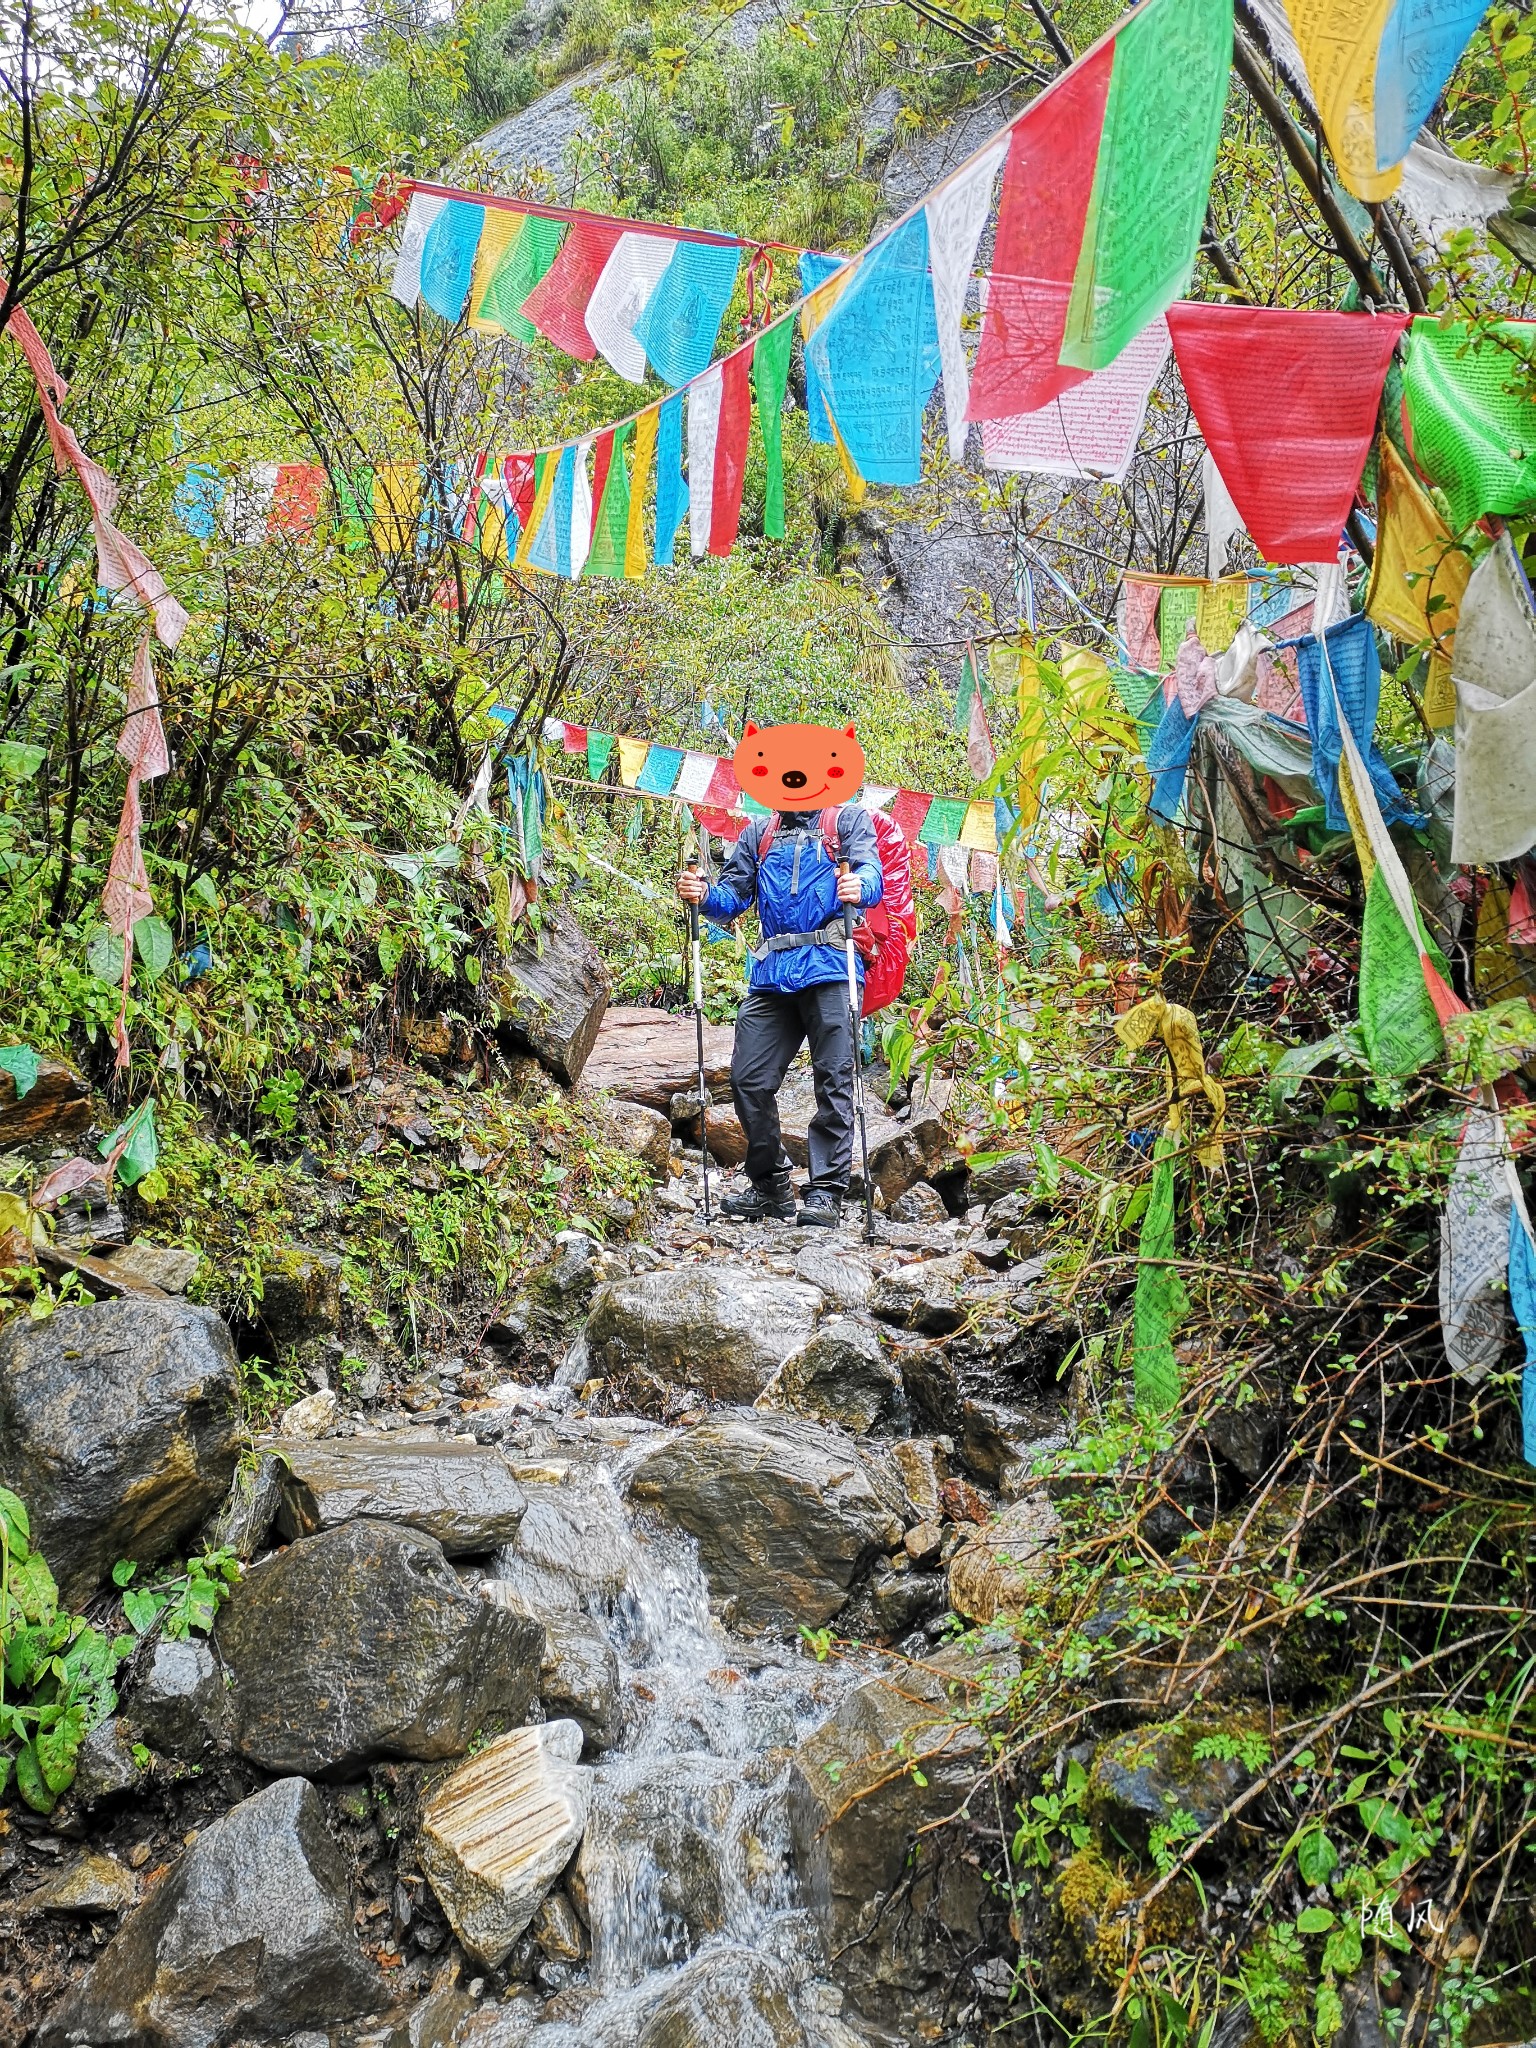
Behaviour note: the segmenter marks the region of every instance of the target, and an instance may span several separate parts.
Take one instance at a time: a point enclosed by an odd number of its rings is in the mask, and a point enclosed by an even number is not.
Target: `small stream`
[[[551,2004],[528,2015],[527,2048],[632,2048],[659,2004],[682,1999],[689,2017],[675,2038],[695,2048],[774,2048],[806,2040],[815,2048],[853,2048],[863,2040],[838,2019],[842,1993],[816,1974],[822,1959],[816,1927],[796,1899],[785,1794],[789,1755],[830,1713],[857,1675],[844,1666],[820,1664],[785,1642],[735,1639],[710,1617],[706,1584],[690,1539],[637,1521],[620,1496],[621,1463],[578,1465],[562,1484],[528,1484],[530,1505],[516,1546],[492,1572],[534,1605],[574,1609],[598,1625],[618,1659],[622,1704],[618,1742],[598,1759],[591,1816],[570,1889],[591,1933],[591,1957],[582,1964],[544,1966]],[[793,2010],[782,2028],[749,2013],[727,1992],[732,1973],[750,1972],[752,1956],[781,1966]],[[719,1978],[706,1965],[717,1954]]]

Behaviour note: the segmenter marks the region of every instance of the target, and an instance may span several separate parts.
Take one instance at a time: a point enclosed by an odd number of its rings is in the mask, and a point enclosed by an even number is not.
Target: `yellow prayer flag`
[[[1367,890],[1377,865],[1376,856],[1370,842],[1359,800],[1355,789],[1347,753],[1341,757],[1339,764],[1339,779],[1341,802],[1347,818],[1361,869],[1362,888]]]
[[[372,503],[372,538],[382,553],[401,553],[413,550],[422,502],[422,477],[419,463],[379,465],[374,472]]]
[[[1049,752],[1042,664],[1036,650],[1031,646],[1019,650],[1017,694],[1018,724],[1017,803],[1023,830],[1027,833],[1039,814],[1041,799],[1039,768]]]
[[[1455,627],[1471,569],[1469,557],[1455,542],[1432,501],[1386,437],[1380,443],[1379,523],[1366,609],[1374,622],[1411,646],[1434,640],[1434,652],[1451,656]],[[1450,718],[1430,723],[1451,723],[1454,716],[1454,700]]]
[[[624,572],[626,578],[641,579],[646,573],[645,503],[658,435],[660,406],[643,411],[636,423],[625,541]]]
[[[1431,728],[1437,731],[1455,725],[1457,702],[1449,656],[1437,652],[1430,657],[1423,698],[1424,714]]]
[[[996,814],[992,799],[974,801],[968,807],[960,829],[959,844],[965,848],[990,854],[996,853]]]
[[[1344,184],[1355,197],[1368,203],[1383,200],[1398,188],[1401,166],[1378,171],[1375,84],[1383,34],[1397,0],[1286,0],[1286,7],[1328,141]]]
[[[633,738],[619,737],[617,743],[620,767],[620,779],[623,786],[631,787],[635,786],[644,767],[650,748],[650,742]]]
[[[468,301],[468,326],[476,331],[500,334],[505,331],[501,322],[480,318],[480,308],[502,258],[519,237],[528,217],[521,213],[502,208],[487,206],[484,213],[484,222],[476,253]]]
[[[1231,644],[1247,613],[1248,583],[1246,576],[1238,575],[1204,583],[1200,587],[1196,602],[1195,619],[1197,635],[1207,653],[1214,655],[1224,652]]]
[[[1219,1166],[1222,1157],[1225,1098],[1224,1088],[1207,1069],[1197,1021],[1191,1010],[1153,994],[1114,1022],[1115,1035],[1131,1050],[1139,1050],[1156,1040],[1164,1046],[1172,1069],[1166,1129],[1176,1135],[1182,1133],[1185,1102],[1202,1095],[1214,1115],[1208,1136],[1195,1148],[1195,1157],[1206,1167]]]

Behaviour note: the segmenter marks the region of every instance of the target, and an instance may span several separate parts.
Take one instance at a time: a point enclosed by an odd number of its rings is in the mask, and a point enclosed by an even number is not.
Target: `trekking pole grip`
[[[854,920],[854,910],[852,905],[844,902],[841,907],[845,939],[852,939]],[[850,862],[842,859],[839,863],[839,878],[846,877],[850,872]]]

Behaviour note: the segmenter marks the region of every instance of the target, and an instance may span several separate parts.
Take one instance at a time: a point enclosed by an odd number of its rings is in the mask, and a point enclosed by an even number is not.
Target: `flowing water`
[[[571,1887],[591,1931],[587,1963],[545,1966],[556,2016],[529,2017],[528,2048],[632,2048],[654,2015],[675,2008],[677,2029],[657,2036],[696,2048],[851,2047],[860,2040],[836,2017],[841,1995],[816,1973],[822,1959],[815,1927],[796,1898],[785,1793],[789,1755],[831,1712],[854,1674],[781,1643],[735,1639],[711,1618],[704,1579],[690,1539],[636,1522],[621,1499],[612,1470],[597,1464],[577,1469],[562,1485],[529,1485],[530,1506],[515,1551],[505,1554],[497,1573],[535,1605],[571,1607],[597,1623],[619,1660],[622,1706],[618,1743],[598,1759],[591,1815]]]

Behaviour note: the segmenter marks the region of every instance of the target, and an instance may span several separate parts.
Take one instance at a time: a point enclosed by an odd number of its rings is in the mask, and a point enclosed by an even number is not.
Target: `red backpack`
[[[912,887],[910,854],[906,838],[894,820],[878,810],[868,811],[875,833],[884,883],[881,903],[858,914],[854,927],[854,943],[865,964],[861,1013],[867,1017],[893,1004],[901,994],[911,950],[917,935],[917,920]],[[831,806],[821,812],[822,837],[829,856],[836,862],[843,858],[839,828],[840,806]],[[760,863],[769,851],[777,828],[777,813],[764,822],[756,843],[756,858]]]

